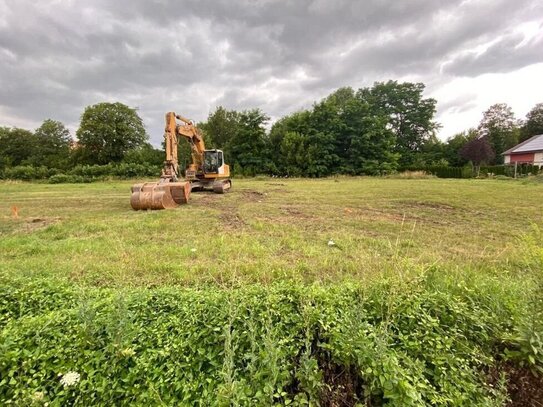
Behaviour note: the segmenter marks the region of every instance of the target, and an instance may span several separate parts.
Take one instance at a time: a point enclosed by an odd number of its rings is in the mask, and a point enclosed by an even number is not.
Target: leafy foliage
[[[22,165],[28,165],[36,147],[36,138],[33,133],[27,130],[16,128],[0,127],[0,168]]]
[[[257,109],[241,112],[238,117],[239,118],[237,131],[229,141],[227,145],[227,148],[234,171],[244,175],[254,175],[267,172],[268,167],[265,155],[266,131],[264,125],[270,119],[263,112]]]
[[[420,152],[425,144],[439,127],[433,120],[436,110],[436,100],[431,98],[423,99],[422,95],[425,87],[423,83],[399,83],[395,81],[375,83],[373,87],[363,91],[373,107],[389,118],[388,122],[396,138],[395,152],[400,154],[402,165],[409,165],[412,161],[415,153]]]
[[[492,147],[489,141],[489,136],[483,136],[469,141],[462,147],[460,151],[460,155],[464,158],[471,161],[476,168],[476,172],[478,176],[479,167],[483,163],[489,163],[493,160],[495,156],[495,152]]]
[[[62,122],[47,119],[42,124],[34,133],[37,145],[31,161],[32,165],[42,165],[51,168],[68,168],[70,161],[69,157],[71,148],[73,141],[68,130]]]
[[[114,103],[103,102],[85,108],[77,134],[81,162],[93,164],[107,164],[111,162],[120,162],[129,151],[144,145],[148,138],[142,120],[134,109],[118,102]]]
[[[494,363],[496,342],[505,334],[513,332],[516,315],[507,305],[520,300],[518,291],[506,289],[498,279],[476,279],[468,274],[461,280],[450,281],[436,270],[423,277],[410,281],[383,281],[370,287],[347,284],[329,287],[276,284],[269,287],[248,286],[233,290],[211,289],[167,289],[111,291],[107,289],[79,290],[49,281],[4,281],[0,286],[1,333],[0,374],[0,401],[30,402],[39,392],[56,405],[146,405],[159,403],[167,405],[316,405],[329,391],[339,391],[323,381],[331,365],[342,366],[358,377],[359,388],[355,389],[359,402],[370,401],[372,405],[481,405],[489,402],[497,395],[478,372]],[[59,375],[69,371],[79,372],[82,380],[71,387],[61,386]]]
[[[499,164],[502,159],[501,152],[517,143],[520,134],[521,140],[542,132],[542,104],[535,105],[520,128],[510,107],[504,104],[495,104],[486,111],[477,130],[471,129],[455,135],[444,142],[435,136],[440,124],[435,122],[436,100],[423,97],[425,86],[421,83],[389,81],[376,83],[371,87],[354,90],[350,86],[338,89],[306,110],[299,111],[278,119],[268,132],[266,127],[270,117],[258,109],[241,111],[229,110],[221,106],[217,107],[199,127],[204,131],[207,147],[222,149],[234,175],[251,176],[262,174],[286,176],[322,177],[337,174],[367,175],[390,174],[399,169],[434,167],[463,167],[472,160],[459,152],[471,141],[470,148],[475,147],[474,139],[484,136],[489,142],[495,153],[489,164]],[[77,134],[79,141],[74,143],[64,125],[49,118],[33,133],[23,129],[0,127],[0,169],[19,166],[26,166],[55,168],[67,175],[73,164],[100,165],[119,162],[160,166],[164,158],[163,149],[156,149],[148,143],[142,121],[135,110],[120,103],[100,103],[86,108]],[[180,165],[183,169],[190,162],[190,150],[188,143],[182,142],[178,145]]]
[[[495,154],[490,164],[497,163],[503,163],[503,157],[501,153],[514,146],[518,143],[519,135],[518,121],[515,118],[512,109],[507,104],[501,103],[492,105],[484,114],[478,128],[480,139],[487,139]]]
[[[520,130],[520,140],[521,142],[526,140],[533,136],[543,134],[543,103],[538,103],[527,113],[526,119]]]
[[[141,177],[155,176],[160,170],[160,166],[143,163],[122,163],[114,165],[112,164],[104,165],[78,165],[73,167],[69,170],[64,172],[58,169],[44,167],[22,166],[11,167],[6,169],[0,173],[0,179],[19,180],[27,181],[48,179],[49,183],[76,183],[97,181],[106,179],[111,177],[122,179]]]

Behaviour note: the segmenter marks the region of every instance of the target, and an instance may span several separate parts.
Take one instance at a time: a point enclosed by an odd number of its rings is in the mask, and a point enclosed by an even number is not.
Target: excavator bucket
[[[131,205],[134,210],[146,210],[150,209],[154,210],[174,208],[182,204],[188,203],[191,190],[190,182],[149,182],[151,183],[136,184],[131,187],[132,192],[130,201]]]

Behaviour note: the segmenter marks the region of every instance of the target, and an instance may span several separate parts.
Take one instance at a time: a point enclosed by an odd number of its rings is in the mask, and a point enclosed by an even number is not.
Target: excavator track
[[[191,187],[189,182],[148,182],[150,183],[136,184],[131,187],[131,195],[130,204],[134,210],[150,210],[171,209],[187,203],[190,197]]]

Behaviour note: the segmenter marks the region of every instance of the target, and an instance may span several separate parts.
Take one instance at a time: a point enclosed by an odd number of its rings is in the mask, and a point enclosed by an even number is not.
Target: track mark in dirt
[[[314,219],[314,217],[306,213],[305,213],[297,208],[292,206],[281,206],[281,209],[282,213],[288,215],[289,217],[293,217],[299,219]]]
[[[268,194],[266,193],[261,192],[252,190],[241,190],[238,192],[240,192],[243,198],[244,202],[255,202],[261,201],[266,198]]]

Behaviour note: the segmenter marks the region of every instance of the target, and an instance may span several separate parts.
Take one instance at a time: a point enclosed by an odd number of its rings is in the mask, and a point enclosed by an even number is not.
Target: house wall
[[[511,154],[510,157],[510,163],[518,162],[525,163],[532,163],[534,162],[535,154],[533,153],[524,153],[520,154]]]
[[[510,155],[508,154],[504,156],[504,164],[509,164],[511,162]]]
[[[534,164],[541,165],[539,166],[543,165],[543,152],[537,152],[539,153],[535,153],[534,160]]]

